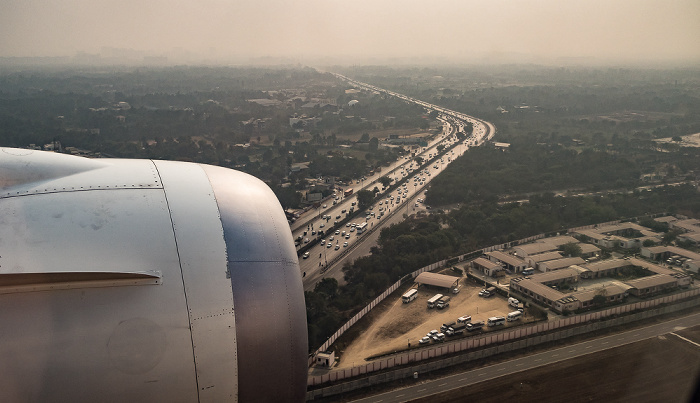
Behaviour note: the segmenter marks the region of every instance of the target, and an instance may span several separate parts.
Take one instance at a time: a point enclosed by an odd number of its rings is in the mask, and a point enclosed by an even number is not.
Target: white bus
[[[516,311],[509,313],[507,316],[507,321],[515,321],[520,319],[522,315],[522,312],[518,311]]]
[[[402,297],[402,302],[404,303],[408,303],[412,301],[417,298],[417,296],[418,290],[414,288],[405,293]]]
[[[444,296],[441,294],[437,294],[431,298],[427,301],[427,307],[431,309],[435,307],[435,304]]]
[[[500,325],[504,325],[506,321],[506,318],[501,316],[497,316],[499,317],[492,317],[487,320],[487,326],[491,327]]]
[[[362,223],[356,226],[357,234],[361,234],[365,231],[367,227],[367,223],[365,222]]]

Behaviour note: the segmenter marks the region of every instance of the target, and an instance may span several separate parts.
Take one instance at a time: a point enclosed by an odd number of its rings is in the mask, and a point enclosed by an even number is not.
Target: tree
[[[666,245],[667,245],[671,244],[682,231],[679,229],[674,229],[665,233],[662,238],[662,243]]]
[[[419,156],[416,156],[414,159],[418,165],[418,166],[422,166],[423,164],[423,158]]]
[[[393,180],[390,178],[386,176],[382,176],[384,177],[379,178],[379,182],[385,187],[389,186]]]
[[[358,209],[363,210],[367,208],[373,203],[374,197],[374,193],[368,190],[361,190],[357,192],[358,205]]]
[[[324,295],[328,300],[333,299],[337,295],[338,289],[338,281],[334,278],[324,278],[318,282],[314,288],[314,292],[320,294]]]
[[[369,143],[368,148],[370,152],[373,152],[378,150],[378,140],[376,137],[372,137],[369,141]]]
[[[645,247],[650,247],[655,245],[656,243],[651,239],[648,239],[644,240],[642,245]]]
[[[603,295],[601,294],[597,294],[599,295],[595,295],[592,300],[593,304],[598,306],[603,305],[607,302],[607,298]]]
[[[580,256],[582,251],[581,247],[577,243],[571,242],[565,244],[560,246],[560,250],[567,256],[571,257],[575,257]]]
[[[359,142],[364,143],[365,143],[369,142],[370,138],[368,133],[363,133]]]

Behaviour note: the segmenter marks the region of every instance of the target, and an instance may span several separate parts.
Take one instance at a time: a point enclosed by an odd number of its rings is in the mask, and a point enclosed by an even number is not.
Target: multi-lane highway
[[[402,158],[383,170],[352,185],[354,193],[346,197],[339,191],[330,199],[321,203],[319,208],[307,212],[291,225],[293,235],[302,246],[316,239],[320,241],[299,259],[304,278],[304,286],[306,290],[312,289],[322,277],[334,277],[342,281],[342,275],[338,269],[346,260],[368,254],[370,244],[375,244],[379,228],[402,219],[403,214],[426,208],[421,197],[431,180],[471,146],[479,146],[494,136],[495,128],[492,124],[470,116],[350,79],[336,74],[337,77],[348,82],[356,88],[383,93],[423,106],[427,111],[438,111],[439,119],[443,124],[443,131],[415,155]],[[361,189],[373,190],[376,186],[380,189],[374,204],[367,210],[357,215],[353,222],[341,224],[346,215],[358,209],[356,194]],[[474,129],[468,138],[459,140],[456,134],[464,131],[468,121]],[[383,189],[378,179],[384,175],[394,180],[388,189]],[[406,179],[404,185],[390,191],[396,182]],[[419,167],[415,157],[423,158],[423,165]],[[438,146],[444,147],[442,156],[438,151]]]
[[[673,332],[683,328],[700,325],[700,313],[690,315],[652,325],[587,341],[533,354],[523,357],[427,382],[358,400],[356,402],[379,403],[404,402],[430,396],[451,390],[471,385],[534,368],[617,347]]]

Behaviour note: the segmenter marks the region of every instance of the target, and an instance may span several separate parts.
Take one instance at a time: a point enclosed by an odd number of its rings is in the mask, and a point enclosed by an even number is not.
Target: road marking
[[[484,373],[480,373],[480,374],[477,375],[479,376],[484,376],[485,374]]]
[[[609,342],[605,341],[607,342],[604,342],[601,344],[605,345],[609,344]]]
[[[405,395],[406,394],[397,394],[399,395],[395,395],[395,397],[401,397]]]
[[[515,365],[517,366],[516,367],[522,366],[524,364],[520,363]]]
[[[700,344],[686,338],[675,333],[670,333],[670,334],[675,336],[679,338],[696,346],[700,347]]]
[[[589,345],[590,346],[586,346],[586,349],[589,349],[593,347]]]
[[[502,371],[506,369],[504,368],[501,368],[497,369],[497,371]]]
[[[439,386],[443,386],[448,384],[446,383],[442,383],[442,384],[437,385]]]

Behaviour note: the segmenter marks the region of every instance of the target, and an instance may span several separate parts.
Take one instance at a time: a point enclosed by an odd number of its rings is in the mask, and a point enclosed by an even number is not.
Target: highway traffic
[[[399,213],[398,220],[402,219],[404,213],[431,208],[424,204],[422,197],[431,180],[471,146],[479,146],[495,135],[495,127],[489,123],[458,112],[453,111],[399,94],[336,75],[357,88],[385,93],[422,106],[429,111],[437,111],[443,129],[441,133],[414,154],[402,157],[382,172],[375,172],[372,176],[360,178],[352,186],[348,186],[320,203],[319,208],[308,211],[290,226],[299,247],[319,241],[299,257],[305,290],[311,289],[323,277],[331,276],[342,279],[336,272],[335,265],[368,238],[368,234],[377,230],[390,222],[397,222],[395,214]],[[356,193],[361,189],[372,190],[377,187],[379,191],[372,205],[349,221],[343,221],[359,208]],[[458,133],[464,132],[468,122],[472,124],[472,133],[465,139],[458,140]],[[385,188],[378,180],[382,175],[392,179],[392,183]],[[419,167],[417,160],[419,156],[424,163]],[[353,189],[351,194],[344,194],[349,188]]]

